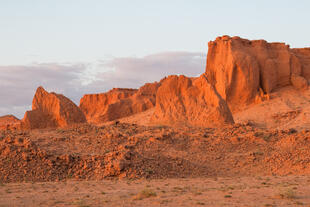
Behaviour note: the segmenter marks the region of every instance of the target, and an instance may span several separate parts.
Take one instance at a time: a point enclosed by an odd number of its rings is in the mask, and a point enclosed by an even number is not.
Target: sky
[[[136,88],[147,82],[157,81],[170,74],[182,74],[190,76],[196,76],[204,72],[205,66],[208,41],[213,40],[218,36],[227,35],[251,39],[264,39],[270,42],[285,42],[292,47],[309,47],[310,28],[308,23],[310,18],[310,1],[304,0],[295,1],[287,0],[262,0],[258,1],[238,0],[223,0],[219,1],[199,0],[71,0],[0,0],[0,115],[13,114],[19,118],[23,117],[24,112],[31,109],[31,102],[37,87],[41,85],[47,90],[62,93],[78,104],[83,94],[105,92],[114,87],[131,87]]]

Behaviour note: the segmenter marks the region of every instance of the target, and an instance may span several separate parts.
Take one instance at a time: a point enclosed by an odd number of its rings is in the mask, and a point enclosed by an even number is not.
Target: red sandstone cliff
[[[156,93],[160,83],[154,82],[156,83],[148,83],[143,86],[139,89],[113,89],[106,93],[96,94],[92,94],[84,95],[80,101],[80,107],[87,119],[91,123],[104,123],[102,122],[110,121],[142,112],[155,106]]]
[[[209,82],[204,74],[197,78],[189,78],[182,75],[180,76],[170,76],[164,79],[161,86],[159,87],[156,98],[156,106],[155,111],[150,121],[157,124],[172,125],[185,125],[205,127],[209,127],[220,126],[224,124],[230,124],[234,123],[232,115],[225,101],[220,96],[214,88]]]
[[[301,76],[305,77],[308,80],[310,80],[310,48],[293,48],[295,49],[291,49],[291,51],[298,59],[301,66]]]
[[[303,89],[307,87],[310,76],[309,57],[309,50],[305,49],[290,49],[289,46],[283,43],[268,43],[264,40],[254,40],[252,41],[235,37],[224,36],[218,38],[214,41],[209,42],[209,49],[207,59],[206,73],[211,83],[227,103],[233,111],[238,110],[240,106],[246,105],[251,103],[261,95],[261,91],[267,94],[278,88],[292,84],[294,86],[299,89]]]
[[[72,124],[77,123],[81,123],[86,122],[86,118],[82,112],[71,100],[64,96],[60,94],[53,93],[49,93],[45,91],[43,87],[39,87],[36,91],[32,104],[32,110],[26,112],[22,121],[25,128],[33,129],[37,128],[56,127],[65,127]]]
[[[209,42],[206,71],[200,78],[188,78],[184,76],[170,76],[159,83],[147,83],[139,89],[113,89],[106,93],[84,95],[80,101],[80,108],[67,98],[59,94],[46,92],[42,87],[38,88],[33,100],[32,111],[27,111],[22,121],[22,125],[28,128],[63,127],[75,123],[82,123],[86,121],[97,124],[118,119],[145,111],[155,106],[154,113],[151,119],[153,123],[167,124],[171,125],[180,124],[199,126],[214,126],[233,122],[231,111],[235,112],[240,111],[243,107],[269,97],[269,93],[284,86],[292,85],[298,89],[307,89],[310,78],[310,48],[292,49],[284,43],[268,43],[264,40],[248,40],[237,37],[221,36]]]

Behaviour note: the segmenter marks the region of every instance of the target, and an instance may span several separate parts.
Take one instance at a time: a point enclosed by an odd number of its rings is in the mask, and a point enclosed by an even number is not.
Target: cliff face
[[[71,100],[64,96],[60,94],[53,93],[49,93],[45,91],[43,87],[39,87],[36,91],[32,104],[32,110],[26,112],[22,121],[24,127],[32,129],[36,128],[55,127],[65,127],[72,124],[77,123],[82,123],[86,122],[86,118],[82,112]]]
[[[64,127],[74,123],[82,123],[86,122],[97,124],[118,119],[142,112],[155,107],[153,116],[149,115],[153,123],[172,125],[187,125],[207,127],[221,125],[234,122],[231,114],[242,110],[246,106],[269,98],[269,94],[279,88],[291,85],[300,90],[306,89],[310,80],[310,48],[292,49],[284,43],[269,43],[264,40],[249,40],[236,37],[222,36],[208,43],[209,48],[205,73],[198,78],[188,78],[184,76],[170,76],[159,82],[148,83],[138,89],[131,89],[115,88],[105,93],[84,95],[81,99],[79,108],[70,100],[62,95],[45,91],[42,87],[38,88],[34,97],[31,111],[27,111],[21,123],[23,127],[28,128]],[[21,121],[15,121],[15,128]],[[2,127],[7,128],[7,123]]]
[[[143,86],[139,89],[114,89],[106,93],[96,94],[92,94],[84,95],[80,101],[80,107],[83,112],[86,116],[88,122],[93,123],[100,123],[110,121],[142,112],[155,106],[156,94],[157,90],[161,83],[154,82],[156,83],[148,83]]]
[[[261,91],[267,94],[278,88],[289,85],[292,85],[299,89],[307,88],[308,84],[307,79],[310,79],[309,56],[309,50],[290,49],[289,46],[283,43],[268,43],[263,40],[254,40],[252,41],[235,37],[224,36],[218,38],[214,41],[210,41],[208,45],[209,49],[207,59],[206,73],[211,83],[227,103],[234,112],[244,105],[250,104],[262,95]]]
[[[150,121],[157,124],[174,125],[185,125],[205,127],[211,127],[234,123],[232,115],[226,103],[219,95],[214,88],[208,81],[205,75],[202,75],[198,78],[190,78],[183,76],[170,76],[162,81],[162,84],[158,90],[156,100],[156,106],[155,111]]]
[[[106,93],[94,94],[89,94],[85,95],[81,98],[79,107],[85,115],[88,121],[88,122],[97,123],[103,121],[103,117],[102,116],[107,113],[107,112],[109,105],[113,104],[121,100],[129,97],[136,93],[138,91],[135,89],[129,89],[115,88]]]
[[[301,75],[307,79],[308,80],[310,80],[310,48],[294,48],[296,49],[291,49],[291,51],[298,59],[300,63],[301,67]]]

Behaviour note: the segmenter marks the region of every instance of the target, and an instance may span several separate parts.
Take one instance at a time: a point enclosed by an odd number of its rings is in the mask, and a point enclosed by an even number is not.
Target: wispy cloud
[[[146,82],[151,82],[158,81],[164,77],[173,74],[183,74],[189,76],[197,76],[204,72],[205,62],[205,54],[201,53],[179,52],[164,52],[166,53],[161,53],[150,55],[143,57],[129,57],[115,58],[108,61],[103,61],[101,65],[104,69],[109,69],[109,71],[99,72],[95,75],[99,78],[90,85],[103,85],[108,88],[117,87],[132,87],[134,88],[144,84]]]
[[[0,115],[13,114],[21,118],[26,110],[30,109],[33,96],[37,87],[41,85],[49,91],[53,91],[64,94],[78,104],[83,94],[88,93],[93,93],[104,92],[114,87],[123,87],[136,88],[142,85],[146,82],[158,81],[165,76],[172,74],[183,74],[189,76],[197,76],[204,72],[205,55],[202,53],[178,52],[167,52],[141,57],[114,58],[107,60],[102,60],[97,63],[73,64],[61,64],[55,63],[39,64],[24,66],[0,66]]]

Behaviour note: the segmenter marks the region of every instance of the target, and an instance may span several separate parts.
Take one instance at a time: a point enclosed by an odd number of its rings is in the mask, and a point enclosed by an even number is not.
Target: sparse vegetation
[[[303,205],[305,204],[299,201],[298,201],[294,203],[297,205]]]
[[[170,202],[168,199],[163,199],[165,200],[160,201],[160,204],[166,204]]]
[[[156,192],[151,189],[144,189],[135,196],[134,197],[133,199],[136,200],[141,200],[146,198],[155,197],[157,196]]]
[[[182,187],[176,186],[174,188],[173,186],[172,192],[185,192],[185,191]]]
[[[297,198],[296,193],[293,189],[289,188],[285,188],[284,190],[283,188],[279,194],[281,198],[286,199],[295,199]]]
[[[203,202],[198,201],[196,204],[199,205],[205,205],[205,203]]]

